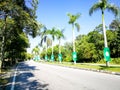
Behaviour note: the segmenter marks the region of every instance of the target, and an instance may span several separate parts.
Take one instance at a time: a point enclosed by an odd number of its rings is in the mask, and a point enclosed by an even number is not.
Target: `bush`
[[[120,64],[120,58],[111,58],[111,59],[110,63],[113,64]],[[96,63],[103,63],[107,62],[103,59],[101,59],[101,60]]]
[[[67,62],[72,62],[72,55],[69,54],[67,55],[62,59]]]
[[[114,64],[120,64],[120,58],[112,58],[112,61],[110,61]]]

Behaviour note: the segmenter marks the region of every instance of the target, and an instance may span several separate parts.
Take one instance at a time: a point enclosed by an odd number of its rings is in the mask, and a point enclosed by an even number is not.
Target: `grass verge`
[[[91,63],[79,63],[75,64],[68,62],[64,62],[60,63],[56,62],[44,62],[44,63],[56,65],[64,66],[76,68],[87,69],[100,70],[102,71],[103,69],[103,71],[114,72],[120,73],[120,65],[111,65],[108,67],[105,66],[105,64],[101,64]]]

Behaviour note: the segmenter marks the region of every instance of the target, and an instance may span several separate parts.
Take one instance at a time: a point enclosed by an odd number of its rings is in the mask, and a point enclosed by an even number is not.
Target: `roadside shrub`
[[[111,58],[111,59],[110,63],[113,64],[120,64],[120,58]],[[103,59],[101,59],[101,60],[96,63],[103,63],[107,62]]]
[[[120,64],[120,58],[112,58],[112,63],[115,64]]]

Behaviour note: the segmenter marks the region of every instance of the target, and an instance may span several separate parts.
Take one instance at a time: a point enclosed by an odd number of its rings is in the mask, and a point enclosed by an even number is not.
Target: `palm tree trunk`
[[[54,49],[53,44],[53,39],[52,42],[52,51],[51,60],[54,61],[54,57],[53,50],[54,50],[53,47]]]
[[[47,53],[47,41],[46,43],[46,55]]]
[[[104,12],[102,10],[102,20],[103,28],[104,40],[104,46],[107,47],[108,47],[107,42],[106,31],[104,18]],[[109,64],[109,61],[106,61],[106,65],[108,68]]]
[[[75,39],[74,28],[74,24],[72,24],[72,33],[73,45],[73,52],[75,52]],[[73,59],[74,63],[75,64],[76,64],[76,60]]]
[[[61,50],[60,39],[59,40],[59,54],[61,54]]]
[[[53,54],[53,39],[52,41],[52,56]]]
[[[75,41],[74,30],[74,24],[72,24],[72,35],[73,47],[73,52],[75,52]]]
[[[1,68],[3,66],[4,68],[4,61],[3,63],[4,59],[4,34],[2,37],[2,42],[1,53],[2,51],[1,59],[2,63],[0,64],[2,65]]]
[[[3,63],[4,59],[4,34],[2,37],[2,43],[1,50],[1,54],[0,67],[0,73],[3,66],[4,68],[4,61]]]
[[[46,60],[47,58],[47,41],[46,43]]]
[[[59,55],[61,55],[61,47],[60,42],[61,40],[59,38],[59,51],[58,58],[61,57]],[[61,62],[61,60],[59,59],[60,64]]]
[[[102,20],[103,28],[104,40],[104,46],[107,47],[108,47],[107,42],[106,31],[104,18],[104,13],[102,13]]]
[[[7,17],[6,14],[4,20],[5,24],[2,31],[2,40],[1,53],[1,59],[0,70],[3,66],[4,68],[4,48],[5,36],[4,37],[5,33],[5,30],[7,25],[6,22]]]

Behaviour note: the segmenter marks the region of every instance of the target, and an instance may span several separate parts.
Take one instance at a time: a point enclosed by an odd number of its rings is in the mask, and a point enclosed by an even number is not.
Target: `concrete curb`
[[[91,69],[83,68],[73,67],[60,65],[54,64],[48,64],[50,65],[54,65],[58,66],[71,68],[76,69],[84,70],[96,72],[104,73],[113,75],[117,75],[120,76],[120,72],[113,72],[102,70]],[[48,63],[43,63],[46,64]]]
[[[90,69],[81,68],[71,67],[72,68],[77,69],[86,70],[90,71],[103,73],[115,75],[119,75],[120,77],[120,73],[116,72],[113,72],[102,70]]]
[[[64,66],[65,67],[77,69],[86,70],[90,71],[103,73],[115,75],[119,75],[120,77],[120,73],[116,72],[113,72],[102,70],[91,69],[81,68],[74,67]],[[61,66],[63,65],[59,65],[57,66]]]

